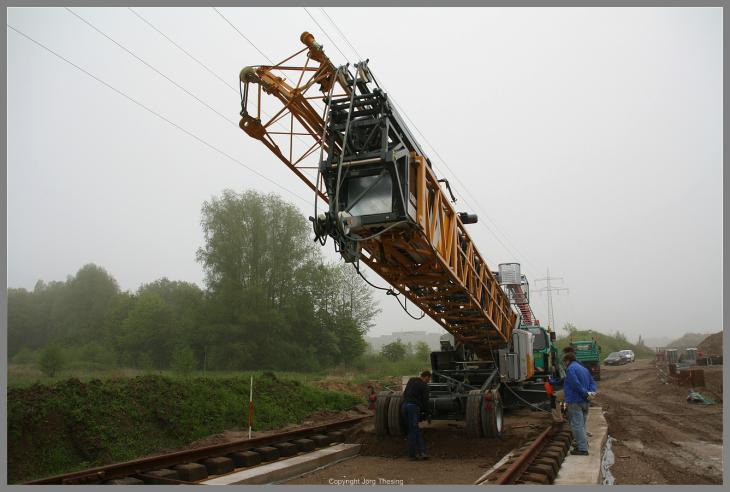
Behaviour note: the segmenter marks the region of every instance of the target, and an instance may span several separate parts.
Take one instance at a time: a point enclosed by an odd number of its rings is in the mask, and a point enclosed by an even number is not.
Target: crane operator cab
[[[408,230],[417,225],[417,167],[413,159],[425,155],[387,96],[378,86],[365,61],[355,64],[354,75],[345,67],[338,68],[338,79],[343,87],[349,88],[349,95],[327,100],[328,108],[325,139],[328,151],[319,164],[320,177],[325,185],[329,202],[329,210],[310,219],[314,224],[315,235],[319,238],[329,235],[335,239],[338,249],[346,261],[355,262],[360,256],[360,242],[372,239],[387,231]],[[477,221],[476,215],[460,213],[462,223],[472,223]]]

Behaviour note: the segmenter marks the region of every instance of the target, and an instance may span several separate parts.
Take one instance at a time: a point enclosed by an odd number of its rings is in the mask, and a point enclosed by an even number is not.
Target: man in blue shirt
[[[564,400],[567,406],[567,413],[576,445],[570,454],[579,455],[588,455],[588,447],[585,427],[588,414],[589,403],[596,395],[596,384],[588,370],[576,361],[575,353],[569,352],[564,354],[563,361],[566,367],[565,376],[563,382]]]

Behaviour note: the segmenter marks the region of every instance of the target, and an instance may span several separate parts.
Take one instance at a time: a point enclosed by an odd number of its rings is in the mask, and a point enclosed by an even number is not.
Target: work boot
[[[589,455],[588,451],[583,451],[576,449],[572,449],[570,452],[571,455],[581,455],[585,456]]]

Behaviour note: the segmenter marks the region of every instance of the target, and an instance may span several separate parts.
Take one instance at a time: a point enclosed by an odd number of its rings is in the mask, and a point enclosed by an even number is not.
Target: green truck
[[[534,335],[533,346],[533,360],[535,373],[535,377],[551,377],[553,372],[553,367],[557,367],[558,357],[558,350],[554,343],[555,337],[555,332],[548,332],[544,327],[534,325],[528,326],[521,326],[521,328],[529,331]]]
[[[600,380],[600,353],[601,349],[595,340],[571,341],[570,345],[575,350],[576,358],[580,363],[590,371],[594,380]]]

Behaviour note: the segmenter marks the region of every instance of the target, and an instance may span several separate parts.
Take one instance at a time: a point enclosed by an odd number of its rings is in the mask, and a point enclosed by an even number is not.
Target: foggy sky
[[[330,15],[388,90],[429,141],[416,134],[440,176],[448,177],[459,199],[455,208],[479,213],[481,224],[467,226],[492,270],[501,262],[519,261],[536,291],[548,268],[571,290],[554,298],[557,328],[570,321],[581,328],[654,337],[721,330],[722,252],[722,21],[720,8],[381,9],[327,8]],[[204,284],[194,251],[204,243],[199,219],[201,204],[226,188],[279,193],[308,216],[312,214],[312,192],[263,146],[237,128],[240,96],[181,52],[125,8],[79,8],[75,11],[234,122],[226,122],[62,8],[13,8],[8,10],[8,23],[298,195],[285,192],[147,112],[16,33],[8,29],[8,286],[32,288],[37,280],[62,280],[90,261],[106,268],[125,290],[162,277]],[[138,8],[138,12],[235,87],[241,67],[268,62],[210,8]],[[302,8],[225,8],[220,10],[267,56],[278,61],[300,49],[299,35],[304,29],[313,33],[336,65],[345,59]],[[441,330],[434,321],[412,321],[391,298],[376,293],[383,310],[370,336],[402,330]],[[319,9],[308,9],[351,62],[359,59]],[[533,293],[532,304],[538,318],[547,323],[546,296]],[[337,259],[328,241],[325,257]],[[372,271],[368,278],[384,285]]]

